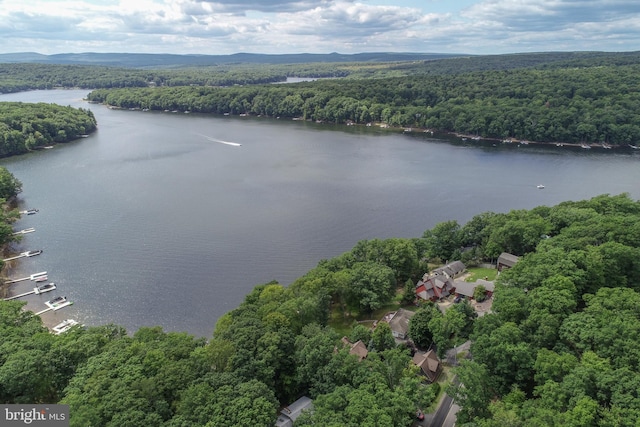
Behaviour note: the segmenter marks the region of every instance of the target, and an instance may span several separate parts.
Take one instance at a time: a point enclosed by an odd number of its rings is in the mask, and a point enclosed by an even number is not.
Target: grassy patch
[[[474,282],[480,279],[491,281],[495,280],[497,276],[497,270],[489,268],[468,268],[467,270],[470,274],[465,280],[468,282]]]

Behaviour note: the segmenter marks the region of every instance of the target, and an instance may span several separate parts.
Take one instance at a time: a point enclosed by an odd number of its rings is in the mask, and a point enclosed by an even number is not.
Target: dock
[[[4,301],[7,301],[19,298],[30,295],[37,294],[35,295],[41,294],[52,291],[56,289],[56,287],[55,283],[51,283],[33,288],[33,290],[28,292],[17,295],[12,296],[4,299]]]
[[[23,252],[15,256],[5,259],[1,260],[4,262],[10,261],[21,258],[26,257],[30,257],[39,255],[44,251],[42,250],[38,250],[34,251],[31,251]]]
[[[46,271],[38,273],[37,273],[30,275],[31,276],[6,281],[5,284],[10,284],[19,282],[29,280],[35,281],[37,279],[47,275]]]
[[[35,228],[32,227],[30,228],[25,229],[12,233],[12,235],[21,235],[30,233],[35,232]]]
[[[47,308],[36,313],[33,315],[40,315],[46,312],[51,311],[56,311],[68,306],[73,305],[73,302],[67,300],[66,297],[58,297],[54,299],[46,302],[45,303],[46,306],[47,304]]]
[[[79,325],[79,322],[73,319],[68,319],[52,327],[52,332],[57,335],[61,334],[68,331],[70,329],[74,326]]]

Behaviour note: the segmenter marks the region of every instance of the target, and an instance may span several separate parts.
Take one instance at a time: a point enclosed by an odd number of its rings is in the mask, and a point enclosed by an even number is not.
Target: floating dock
[[[43,280],[40,278],[48,276],[46,271],[38,273],[37,273],[30,275],[31,276],[6,281],[5,284],[10,284],[28,280],[36,281],[37,279]]]
[[[34,314],[35,315],[40,315],[51,310],[56,311],[65,307],[69,306],[73,304],[73,302],[67,300],[67,297],[61,296],[45,302],[45,306],[49,307]]]
[[[34,294],[41,294],[52,291],[56,289],[56,287],[55,283],[50,283],[40,286],[36,287],[31,291],[21,294],[12,296],[4,299],[4,301],[7,301],[15,299]]]
[[[31,257],[39,255],[44,252],[42,251],[44,250],[38,250],[34,251],[31,251],[23,252],[18,255],[5,259],[3,259],[3,262],[11,261],[17,259],[25,257]]]
[[[35,232],[35,228],[32,227],[30,228],[25,229],[12,233],[12,235],[19,235],[26,234],[30,233]]]
[[[57,335],[59,335],[65,332],[66,332],[74,326],[79,324],[79,322],[73,319],[67,319],[62,322],[52,327],[52,332]]]

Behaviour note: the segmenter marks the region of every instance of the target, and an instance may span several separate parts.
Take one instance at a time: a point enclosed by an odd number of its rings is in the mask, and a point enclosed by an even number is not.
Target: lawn
[[[363,324],[373,328],[373,322],[381,319],[386,313],[396,311],[401,307],[410,311],[416,311],[420,308],[414,305],[402,306],[400,302],[402,295],[401,293],[397,293],[394,299],[387,304],[371,313],[357,313],[357,311],[347,309],[347,315],[344,317],[339,304],[333,304],[330,311],[329,325],[340,334],[345,335],[349,334],[355,322]]]
[[[470,274],[465,280],[468,282],[474,282],[480,279],[491,281],[495,280],[497,276],[497,270],[490,268],[468,268],[467,270]]]

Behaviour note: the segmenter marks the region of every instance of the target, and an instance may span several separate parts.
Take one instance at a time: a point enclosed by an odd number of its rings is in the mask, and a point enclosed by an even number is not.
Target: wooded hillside
[[[61,106],[53,104],[39,103],[35,104],[15,102],[0,102],[0,157],[4,157],[23,153],[55,143],[67,142],[88,134],[96,130],[97,124],[93,113],[89,110]]]
[[[71,426],[272,426],[278,407],[305,395],[314,398],[314,412],[299,419],[299,425],[410,426],[417,407],[426,408],[438,393],[439,386],[422,384],[408,347],[396,345],[386,322],[374,330],[354,321],[380,308],[398,306],[395,291],[404,289],[412,302],[414,281],[426,271],[426,262],[461,255],[469,265],[494,258],[495,254],[507,250],[522,257],[515,267],[501,274],[492,305],[495,313],[476,318],[464,302],[442,314],[429,303],[421,307],[410,326],[412,338],[423,349],[434,341],[441,351],[470,336],[473,361],[465,362],[456,372],[464,387],[452,385],[449,391],[463,407],[458,420],[484,426],[563,426],[572,425],[635,426],[640,418],[640,352],[637,342],[640,330],[640,203],[625,196],[600,196],[592,199],[505,213],[482,213],[460,227],[455,221],[441,223],[418,238],[361,241],[346,254],[324,261],[287,288],[275,283],[257,285],[240,306],[219,319],[213,337],[208,341],[180,333],[167,333],[158,328],[143,328],[130,334],[114,325],[74,329],[58,337],[47,332],[38,318],[20,310],[21,302],[0,302],[0,403],[59,402],[71,405]],[[334,326],[352,321],[347,338],[366,343],[370,354],[362,362],[343,345]]]

